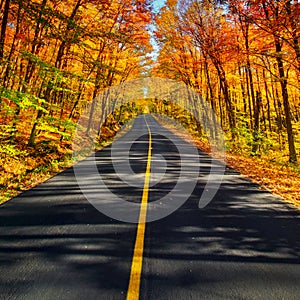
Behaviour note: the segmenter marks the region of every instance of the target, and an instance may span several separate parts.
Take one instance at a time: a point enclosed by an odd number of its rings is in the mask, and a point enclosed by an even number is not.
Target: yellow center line
[[[144,238],[146,225],[146,221],[148,198],[149,188],[151,169],[152,142],[152,137],[151,133],[150,128],[144,115],[145,122],[148,129],[149,138],[148,151],[147,163],[144,181],[144,184],[142,198],[140,212],[135,244],[133,258],[131,267],[131,271],[130,278],[127,295],[127,300],[138,300],[140,292],[140,286],[142,267],[143,260],[144,242]]]

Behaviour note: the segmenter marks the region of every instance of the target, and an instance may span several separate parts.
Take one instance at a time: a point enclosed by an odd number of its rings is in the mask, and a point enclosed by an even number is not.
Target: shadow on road
[[[209,172],[209,156],[201,154],[202,167],[198,185],[189,200],[176,212],[164,219],[148,224],[145,239],[145,255],[142,287],[144,298],[173,299],[192,299],[187,292],[193,292],[201,298],[205,295],[210,299],[216,298],[231,299],[257,299],[265,296],[263,290],[268,291],[270,299],[278,299],[292,294],[300,296],[299,288],[300,268],[300,215],[298,210],[292,209],[278,198],[263,190],[231,169],[227,170],[224,181],[215,198],[205,209],[198,209],[199,198],[205,186],[205,177]],[[0,299],[7,299],[9,295],[21,295],[21,299],[53,299],[53,295],[58,299],[83,299],[88,292],[89,299],[125,299],[128,282],[137,225],[119,222],[111,219],[98,212],[83,196],[75,180],[73,170],[69,169],[59,175],[5,204],[0,207]],[[167,185],[162,183],[153,187],[166,195]],[[238,296],[238,288],[233,292],[231,285],[239,286],[241,290],[247,291],[245,297]],[[140,190],[132,190],[132,195],[140,198]]]

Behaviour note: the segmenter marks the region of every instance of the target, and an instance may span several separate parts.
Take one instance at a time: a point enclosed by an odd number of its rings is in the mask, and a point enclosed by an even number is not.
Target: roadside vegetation
[[[285,200],[300,209],[300,168],[298,164],[293,164],[288,161],[288,148],[283,151],[275,151],[268,148],[261,150],[260,155],[253,155],[245,145],[245,147],[237,146],[235,142],[230,140],[229,136],[225,134],[226,142],[226,159],[225,163],[261,186],[266,189],[280,196]],[[206,153],[211,154],[211,146],[206,135],[199,134],[199,127],[202,127],[191,114],[183,108],[173,103],[168,103],[165,101],[160,101],[160,105],[157,105],[157,99],[154,105],[153,101],[147,104],[156,115],[157,120],[171,130],[180,135],[185,139],[188,139],[195,143],[198,148]],[[175,123],[168,120],[163,116],[166,116],[176,121]],[[181,126],[185,128],[184,132]],[[159,107],[162,109],[158,110]]]
[[[1,163],[0,172],[0,201],[5,201],[17,193],[43,180],[72,163],[71,144],[75,126],[81,113],[97,94],[113,85],[138,77],[145,71],[146,65],[150,63],[146,58],[152,50],[149,33],[147,27],[151,20],[151,10],[146,1],[138,1],[138,5],[128,0],[99,1],[75,0],[62,1],[36,0],[2,0],[0,4],[0,156]]]

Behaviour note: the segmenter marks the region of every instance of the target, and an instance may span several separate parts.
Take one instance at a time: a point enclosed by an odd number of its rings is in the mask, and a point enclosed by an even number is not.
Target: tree
[[[75,121],[81,111],[101,90],[130,78],[140,76],[145,70],[145,59],[151,49],[147,27],[151,19],[150,8],[146,0],[137,2],[114,0],[110,1],[96,0],[89,1],[85,0],[51,1],[44,0],[28,1],[3,0],[0,9],[1,15],[7,17],[2,19],[0,36],[5,43],[2,62],[0,66],[1,84],[0,96],[3,104],[1,112],[9,126],[14,127],[15,137],[26,132],[26,137],[30,146],[35,146],[37,137],[42,134],[54,136],[66,137],[72,133],[70,122]]]
[[[237,13],[245,18],[250,22],[256,25],[265,32],[273,36],[274,41],[275,53],[272,55],[276,58],[277,64],[278,76],[280,83],[284,109],[286,126],[288,138],[289,152],[289,160],[292,164],[297,162],[297,156],[295,148],[294,136],[292,124],[288,90],[287,86],[288,84],[288,72],[285,68],[283,49],[283,42],[289,41],[290,39],[286,33],[286,31],[291,32],[292,44],[295,51],[297,54],[297,43],[298,38],[295,38],[295,24],[293,20],[291,23],[291,2],[289,1],[262,0],[253,2],[247,1],[238,1],[232,0],[231,5]]]
[[[10,5],[10,0],[5,0],[3,13],[1,25],[0,40],[0,63],[3,59],[4,55],[4,47],[5,43],[6,31],[8,21],[8,17]]]

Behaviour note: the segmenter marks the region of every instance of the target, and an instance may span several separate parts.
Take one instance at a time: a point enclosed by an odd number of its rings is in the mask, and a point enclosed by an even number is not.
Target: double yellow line
[[[144,244],[144,240],[146,224],[147,209],[149,189],[151,170],[152,142],[152,137],[150,128],[144,115],[145,122],[148,130],[149,139],[148,146],[147,166],[145,174],[143,191],[140,212],[136,238],[130,276],[129,284],[127,294],[127,300],[138,300],[140,292],[140,285],[142,269],[143,258]]]

